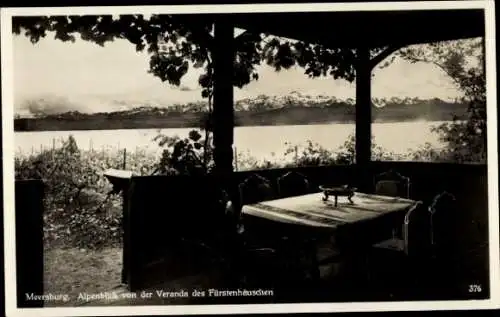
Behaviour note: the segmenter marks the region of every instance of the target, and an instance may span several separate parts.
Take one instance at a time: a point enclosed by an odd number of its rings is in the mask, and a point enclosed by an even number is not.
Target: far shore
[[[88,114],[76,113],[66,113],[58,115],[52,115],[39,118],[15,118],[14,123],[14,132],[41,131],[107,130],[124,129],[163,129],[186,128],[201,128],[206,119],[206,112],[164,112],[156,108],[139,111]],[[261,111],[235,111],[235,126],[268,126],[291,125],[333,124],[355,124],[355,112],[353,107],[348,108],[338,107],[289,107],[291,108],[269,109]],[[447,105],[442,106],[438,105],[412,106],[395,106],[380,108],[373,108],[372,115],[372,123],[412,122],[419,121],[451,121],[455,117],[461,117],[466,111],[466,105]]]

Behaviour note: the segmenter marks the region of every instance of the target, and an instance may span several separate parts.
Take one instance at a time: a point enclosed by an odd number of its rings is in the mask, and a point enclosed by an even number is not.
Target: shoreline
[[[197,126],[190,124],[178,124],[167,122],[152,122],[148,120],[143,121],[127,122],[127,120],[114,120],[105,124],[103,122],[97,123],[87,119],[77,121],[69,120],[56,120],[58,121],[43,119],[16,119],[14,123],[14,133],[33,132],[40,132],[57,131],[62,132],[80,131],[119,130],[154,130],[177,129],[201,129],[201,126]],[[296,122],[278,122],[274,124],[266,123],[262,124],[257,122],[246,124],[235,124],[235,128],[242,127],[265,127],[288,126],[328,125],[332,124],[341,125],[351,125],[355,124],[355,120],[342,121],[338,120],[328,121],[322,121]],[[405,123],[424,122],[431,123],[450,122],[453,118],[438,118],[429,120],[416,118],[418,119],[406,120],[389,119],[381,120],[373,120],[371,124],[386,124]],[[18,120],[25,120],[22,123]]]
[[[205,125],[209,117],[202,104],[188,105],[175,108],[138,107],[127,110],[115,112],[82,113],[75,111],[50,114],[39,113],[37,117],[14,117],[14,132],[35,131],[67,131],[92,130],[145,129],[179,129],[200,128]],[[296,100],[290,104],[285,106],[279,101],[252,104],[245,107],[238,103],[235,104],[234,119],[234,127],[250,127],[337,124],[354,124],[356,119],[355,106],[337,101],[309,103],[300,100]],[[467,114],[468,106],[463,103],[451,103],[436,99],[409,103],[402,101],[389,103],[382,107],[372,106],[372,123],[390,123],[424,121],[428,122],[441,121],[452,121],[454,117],[463,118]]]

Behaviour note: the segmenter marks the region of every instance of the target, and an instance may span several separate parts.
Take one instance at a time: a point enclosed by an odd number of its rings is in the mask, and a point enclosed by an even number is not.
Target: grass
[[[97,251],[90,251],[82,249],[73,248],[69,249],[55,249],[45,250],[44,261],[44,294],[67,294],[72,298],[67,302],[47,302],[45,306],[74,306],[82,303],[77,299],[80,292],[91,293],[97,293],[107,291],[117,287],[120,283],[121,277],[122,253],[120,248],[108,248]]]
[[[97,251],[93,251],[75,248],[66,249],[60,248],[45,249],[44,262],[44,294],[62,294],[69,295],[70,300],[66,302],[58,301],[47,301],[44,306],[49,307],[101,306],[134,305],[150,305],[185,304],[186,300],[177,298],[163,299],[155,295],[149,299],[140,298],[139,295],[136,299],[124,298],[112,301],[104,300],[92,300],[88,302],[78,299],[79,293],[96,294],[103,292],[113,292],[120,296],[124,293],[128,293],[121,283],[122,253],[121,248],[107,248]],[[208,286],[207,277],[203,275],[193,275],[172,280],[147,290],[154,294],[159,289],[173,290],[188,289],[202,285]]]

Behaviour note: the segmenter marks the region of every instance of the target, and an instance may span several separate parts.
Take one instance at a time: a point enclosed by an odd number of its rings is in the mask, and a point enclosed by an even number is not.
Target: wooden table
[[[297,230],[301,238],[295,240],[300,242],[312,238],[307,247],[317,266],[337,261],[341,258],[363,255],[374,244],[390,237],[395,226],[402,224],[406,211],[418,202],[409,199],[390,197],[356,192],[352,199],[353,203],[348,202],[347,197],[339,197],[337,207],[333,198],[323,202],[323,192],[316,193],[262,202],[244,206],[242,210],[243,221],[247,220],[251,222],[257,220],[258,224],[266,223],[262,227],[258,227],[255,234],[265,236],[269,234],[289,234],[288,229]],[[323,257],[318,254],[318,242],[320,245],[325,237],[329,241],[333,238],[336,254]],[[315,267],[315,275],[320,276]]]
[[[268,201],[243,206],[242,214],[266,219],[277,222],[292,224],[303,226],[329,228],[334,229],[345,224],[352,224],[358,222],[362,222],[381,217],[385,215],[404,212],[417,202],[407,199],[360,193],[356,192],[352,199],[353,203],[348,202],[347,197],[339,197],[338,204],[335,208],[333,198],[323,202],[323,194],[320,192],[311,194]]]
[[[345,197],[339,197],[338,205],[331,199],[324,201],[322,192],[310,194],[262,202],[244,206],[242,210],[243,220],[258,222],[264,229],[258,229],[263,235],[267,231],[280,233],[289,230],[286,234],[299,235],[306,237],[311,237],[316,240],[321,240],[333,238],[338,249],[344,252],[359,252],[361,248],[369,248],[374,244],[392,237],[393,229],[403,225],[404,218],[406,211],[419,202],[408,199],[355,192],[352,203]]]
[[[293,256],[300,249],[305,250],[311,264],[310,271],[315,279],[320,280],[319,267],[331,263],[362,257],[372,245],[390,237],[393,229],[398,223],[402,224],[406,211],[417,202],[407,199],[360,193],[356,192],[350,203],[346,197],[339,197],[336,207],[333,198],[324,202],[322,192],[273,200],[242,206],[243,223],[248,223],[254,226],[252,232],[265,241],[269,238],[273,239],[274,235],[292,237],[286,240],[293,245],[289,247]],[[325,252],[320,251],[325,243],[333,248],[333,252]],[[360,263],[363,261],[355,260]]]

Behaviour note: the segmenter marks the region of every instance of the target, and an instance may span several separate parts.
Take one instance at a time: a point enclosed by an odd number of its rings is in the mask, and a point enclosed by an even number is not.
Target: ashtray
[[[327,201],[328,200],[330,196],[334,196],[334,202],[335,208],[337,205],[339,195],[341,197],[347,197],[348,201],[352,204],[353,204],[352,198],[355,194],[355,191],[358,189],[354,187],[350,187],[349,185],[335,186],[322,185],[318,187],[323,193],[323,201]]]

